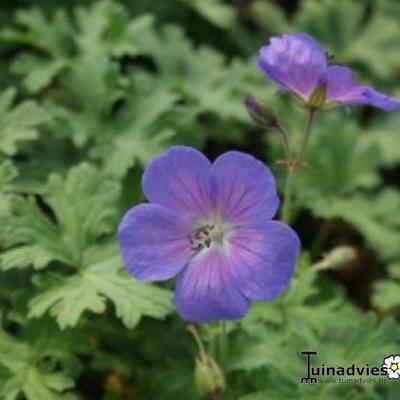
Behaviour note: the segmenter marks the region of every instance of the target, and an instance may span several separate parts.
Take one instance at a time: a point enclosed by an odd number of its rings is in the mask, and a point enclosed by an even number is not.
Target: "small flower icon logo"
[[[400,376],[400,355],[396,354],[398,355],[392,355],[384,359],[383,369],[384,368],[385,368],[387,372],[388,377],[391,379],[398,379]]]

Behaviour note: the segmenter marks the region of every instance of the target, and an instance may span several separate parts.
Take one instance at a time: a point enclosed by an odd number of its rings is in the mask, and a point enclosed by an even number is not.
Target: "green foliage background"
[[[275,95],[275,87],[253,67],[257,52],[268,36],[293,31],[308,31],[324,44],[336,61],[354,67],[359,79],[393,95],[400,96],[400,3],[396,0],[318,0],[291,1],[153,0],[99,1],[3,0],[0,6],[0,238],[1,251],[0,288],[0,400],[108,399],[198,400],[193,374],[196,345],[172,306],[173,283],[155,285],[138,283],[123,270],[114,236],[119,219],[129,207],[144,200],[139,184],[145,162],[174,144],[188,144],[202,149],[211,158],[232,148],[250,152],[273,168],[280,185],[285,175],[278,138],[252,124],[242,104],[246,93],[275,103],[295,143],[304,126],[304,111],[289,98]],[[319,115],[306,156],[306,165],[297,178],[294,226],[303,241],[303,251],[291,289],[274,303],[257,303],[242,321],[228,324],[229,353],[222,364],[228,380],[224,400],[337,399],[400,399],[400,384],[300,385],[299,378],[305,374],[305,363],[299,351],[318,350],[319,361],[332,365],[367,364],[380,366],[385,356],[399,353],[400,265],[400,112],[389,114],[360,107],[352,110],[338,109]],[[324,255],[341,244],[354,247],[357,256],[346,267],[336,268]],[[211,354],[222,335],[217,324],[199,330]]]

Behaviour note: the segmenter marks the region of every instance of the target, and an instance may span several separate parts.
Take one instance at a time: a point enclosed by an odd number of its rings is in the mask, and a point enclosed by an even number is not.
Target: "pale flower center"
[[[232,227],[228,224],[224,223],[218,215],[214,215],[208,222],[202,221],[198,221],[189,236],[190,245],[192,250],[199,251],[205,248],[209,248],[213,243],[218,244],[222,246],[227,237],[232,230]]]
[[[397,363],[392,363],[390,369],[393,371],[397,371],[399,368]]]

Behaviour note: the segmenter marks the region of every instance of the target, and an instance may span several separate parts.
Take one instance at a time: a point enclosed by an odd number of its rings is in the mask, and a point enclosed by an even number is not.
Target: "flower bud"
[[[253,120],[257,123],[266,127],[273,127],[277,125],[278,121],[278,116],[275,110],[260,99],[249,96],[246,96],[245,101],[245,105],[249,114]]]
[[[357,253],[353,247],[349,246],[340,246],[333,249],[325,256],[323,260],[314,265],[314,268],[320,270],[334,269],[338,269],[344,267],[348,265],[356,259]]]
[[[224,391],[226,387],[225,380],[223,373],[218,365],[212,357],[208,355],[204,354],[200,357],[196,358],[195,365],[195,378],[196,384],[198,391],[201,396],[209,396],[214,393],[220,393]]]

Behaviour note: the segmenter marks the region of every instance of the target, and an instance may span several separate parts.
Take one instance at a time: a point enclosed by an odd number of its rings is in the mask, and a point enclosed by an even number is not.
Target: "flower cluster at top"
[[[315,39],[304,33],[295,33],[271,38],[269,44],[261,48],[257,63],[260,69],[264,73],[277,84],[280,90],[294,93],[308,106],[317,110],[339,105],[368,105],[388,111],[392,111],[400,107],[400,99],[388,96],[366,85],[359,85],[355,83],[352,71],[346,67],[338,65],[329,65],[325,51]]]
[[[162,281],[178,275],[175,293],[175,301],[178,312],[185,320],[202,323],[218,320],[241,318],[248,310],[252,300],[270,300],[278,296],[288,287],[300,246],[296,233],[286,224],[272,220],[278,209],[279,201],[273,176],[265,165],[251,156],[237,151],[231,151],[223,154],[212,164],[201,152],[189,147],[177,146],[171,148],[150,162],[145,171],[142,182],[143,191],[150,203],[135,206],[126,213],[119,227],[119,242],[125,266],[138,279],[144,281]]]

